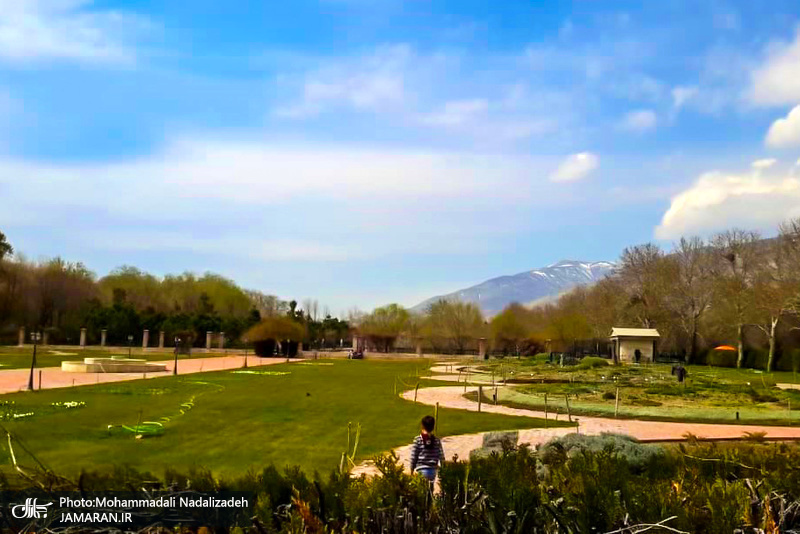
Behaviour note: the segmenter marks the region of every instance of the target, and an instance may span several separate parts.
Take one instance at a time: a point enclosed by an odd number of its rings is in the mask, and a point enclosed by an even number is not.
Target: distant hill
[[[495,315],[512,302],[528,304],[545,302],[578,285],[594,283],[612,272],[617,267],[615,263],[606,261],[594,262],[587,262],[568,260],[563,260],[557,263],[537,269],[513,275],[494,278],[471,287],[448,294],[432,297],[413,307],[411,311],[422,312],[432,303],[442,299],[463,301],[478,304],[487,316]]]

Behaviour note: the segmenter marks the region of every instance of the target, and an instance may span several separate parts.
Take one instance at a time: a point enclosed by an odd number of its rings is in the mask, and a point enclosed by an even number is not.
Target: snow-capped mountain
[[[444,295],[433,297],[413,307],[412,311],[422,312],[432,303],[440,299],[459,300],[478,304],[488,317],[501,311],[504,307],[513,302],[528,304],[553,298],[577,285],[594,283],[615,270],[615,263],[606,261],[590,262],[563,260],[552,265],[514,275],[497,277],[468,288]]]

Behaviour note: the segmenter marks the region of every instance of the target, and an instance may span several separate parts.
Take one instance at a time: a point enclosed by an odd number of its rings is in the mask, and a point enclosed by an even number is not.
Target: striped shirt
[[[420,435],[413,440],[411,455],[411,468],[412,472],[418,469],[429,468],[438,468],[440,464],[444,462],[445,458],[441,440],[433,435],[430,436],[428,445],[426,446],[422,436]]]

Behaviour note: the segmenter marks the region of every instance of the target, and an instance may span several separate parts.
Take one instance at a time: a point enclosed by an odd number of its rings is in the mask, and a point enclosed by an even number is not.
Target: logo
[[[37,504],[37,498],[27,498],[24,504],[19,504],[11,507],[11,511],[13,516],[20,519],[43,518],[47,516],[47,507],[53,504],[52,502],[45,504]]]

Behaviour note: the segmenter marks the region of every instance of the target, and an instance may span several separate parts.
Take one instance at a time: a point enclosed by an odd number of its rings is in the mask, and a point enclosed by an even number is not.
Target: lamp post
[[[248,366],[248,347],[247,342],[248,344],[248,340],[247,336],[242,338],[244,345],[244,366],[242,367],[247,368]]]
[[[37,344],[41,339],[41,332],[31,332],[30,336],[33,344],[33,350],[31,366],[28,387],[29,392],[34,390],[34,371],[36,363]]]
[[[131,348],[133,340],[133,335],[128,335],[127,339],[128,341],[129,349],[128,354],[130,360],[131,357]]]
[[[179,348],[181,340],[177,335],[174,339],[175,345],[174,354],[174,358],[173,375],[177,375],[178,356]]]

